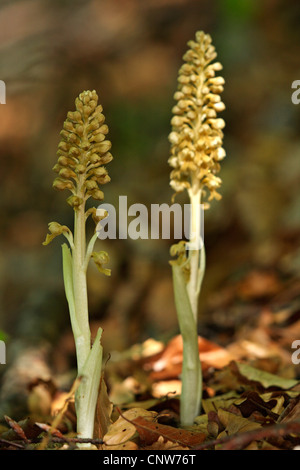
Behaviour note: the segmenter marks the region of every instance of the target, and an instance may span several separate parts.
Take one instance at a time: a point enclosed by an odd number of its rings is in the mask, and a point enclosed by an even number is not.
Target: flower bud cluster
[[[111,142],[105,138],[109,130],[106,124],[102,106],[98,104],[98,94],[94,91],[83,91],[75,101],[76,111],[68,113],[61,132],[61,140],[58,147],[58,160],[53,169],[59,176],[54,180],[53,187],[59,190],[69,189],[72,194],[67,200],[70,205],[75,209],[90,197],[101,201],[104,197],[103,193],[98,186],[109,182],[110,178],[104,165],[110,162],[113,157],[109,151],[111,147]]]
[[[216,175],[220,169],[220,162],[226,154],[222,146],[223,142],[223,129],[225,125],[225,121],[217,116],[219,112],[224,110],[225,106],[220,97],[223,90],[224,80],[221,76],[215,76],[222,69],[222,65],[218,62],[213,62],[217,55],[210,36],[201,32],[196,32],[196,39],[188,42],[189,49],[183,57],[184,63],[179,71],[178,80],[178,88],[174,96],[177,102],[172,111],[174,116],[171,121],[172,131],[168,137],[171,144],[171,155],[168,161],[172,168],[170,185],[177,193],[190,188],[196,181],[201,189],[206,187],[209,192],[209,200],[222,198],[217,191],[221,184],[221,178]]]

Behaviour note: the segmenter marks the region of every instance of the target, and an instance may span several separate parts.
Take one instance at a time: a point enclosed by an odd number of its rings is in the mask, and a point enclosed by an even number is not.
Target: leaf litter
[[[300,445],[300,366],[291,360],[291,342],[300,337],[300,326],[298,288],[286,290],[270,277],[261,280],[261,274],[254,273],[247,277],[244,283],[239,283],[239,296],[232,294],[220,293],[212,308],[218,311],[224,302],[229,318],[234,309],[235,315],[234,329],[231,316],[228,329],[224,323],[224,317],[220,329],[216,323],[216,318],[209,314],[204,330],[210,332],[206,337],[199,336],[198,341],[204,384],[201,412],[196,418],[193,426],[183,428],[180,424],[179,415],[180,376],[182,364],[182,341],[180,335],[175,335],[166,343],[151,338],[110,359],[107,363],[101,381],[95,419],[95,438],[89,441],[99,450],[220,450],[290,450]],[[84,441],[76,436],[76,418],[74,406],[74,395],[79,383],[75,381],[68,394],[56,387],[54,377],[47,396],[39,390],[44,383],[38,381],[29,389],[30,416],[17,422],[11,417],[5,417],[5,423],[0,428],[0,449],[75,449],[77,444]],[[266,287],[267,297],[261,302],[260,280]],[[213,317],[215,330],[212,335],[210,321]],[[252,315],[244,316],[248,307]],[[42,405],[46,399],[47,406]]]

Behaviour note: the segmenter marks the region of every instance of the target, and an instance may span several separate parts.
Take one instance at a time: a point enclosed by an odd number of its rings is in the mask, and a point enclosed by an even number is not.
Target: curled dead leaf
[[[148,420],[146,417],[139,416],[133,420],[134,425],[135,425],[140,438],[143,445],[150,445],[157,441],[159,437],[163,438],[165,442],[169,441],[180,446],[185,447],[192,447],[201,443],[206,439],[206,434],[200,432],[196,432],[161,424],[160,423]]]
[[[157,413],[153,411],[149,411],[141,408],[131,408],[133,409],[126,410],[114,423],[109,426],[108,432],[104,435],[103,440],[105,443],[103,446],[103,450],[124,450],[124,444],[131,446],[129,443],[134,437],[136,433],[136,428],[132,421],[139,417],[147,417],[149,420],[154,419]]]

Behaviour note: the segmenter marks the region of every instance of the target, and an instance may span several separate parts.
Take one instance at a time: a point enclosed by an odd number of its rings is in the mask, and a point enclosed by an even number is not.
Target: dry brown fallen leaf
[[[20,424],[8,416],[5,415],[4,417],[6,422],[15,433],[18,437],[18,438],[27,442],[27,437],[23,429]]]
[[[292,399],[288,407],[284,416],[281,421],[282,423],[296,421],[300,420],[300,394],[299,396]]]
[[[99,388],[97,404],[96,409],[95,418],[94,437],[102,439],[107,432],[109,427],[112,423],[111,417],[113,409],[113,405],[108,396],[106,384],[102,375]]]
[[[39,427],[41,428],[41,430],[51,434],[52,436],[57,437],[63,439],[64,437],[62,433],[57,429],[52,427],[52,426],[45,423],[40,423],[36,422],[35,424]]]
[[[40,435],[41,430],[31,418],[27,418],[16,423],[14,420],[6,416],[5,417],[6,421],[10,429],[4,430],[1,434],[1,439],[12,440],[10,441],[19,440],[27,440],[34,439]],[[25,434],[25,439],[23,438]]]
[[[146,417],[150,420],[155,418],[157,415],[157,413],[153,411],[149,411],[141,408],[133,408],[126,411],[113,423],[109,427],[108,432],[104,435],[103,440],[105,443],[103,446],[103,450],[115,450],[134,449],[136,448],[136,444],[130,441],[136,433],[136,428],[132,421],[139,417]]]
[[[154,381],[176,378],[180,375],[182,367],[183,353],[183,344],[181,335],[177,335],[169,341],[163,351],[151,357],[149,357],[143,361],[145,370],[150,371],[150,379]],[[229,364],[233,360],[235,359],[235,356],[219,345],[202,337],[198,336],[199,353],[203,370],[213,367],[219,369]]]
[[[221,423],[225,429],[218,436],[219,439],[225,436],[229,436],[261,428],[261,425],[248,419],[225,410],[219,408],[217,414],[218,412],[218,417]]]
[[[201,432],[196,432],[161,424],[157,422],[151,421],[146,417],[139,416],[132,421],[136,427],[138,433],[140,437],[141,441],[143,445],[150,445],[157,441],[159,437],[163,437],[166,442],[170,441],[183,447],[192,447],[198,445],[206,439],[207,435]]]

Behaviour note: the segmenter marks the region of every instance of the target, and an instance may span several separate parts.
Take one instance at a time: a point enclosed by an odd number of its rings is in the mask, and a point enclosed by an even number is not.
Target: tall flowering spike
[[[102,106],[98,104],[98,96],[96,91],[83,91],[75,101],[76,111],[68,113],[61,132],[61,140],[58,147],[58,160],[53,169],[59,176],[54,180],[53,187],[59,190],[68,189],[72,194],[67,201],[75,210],[90,197],[92,197],[97,200],[102,200],[104,196],[98,185],[104,184],[110,181],[106,168],[103,166],[111,161],[113,157],[109,151],[111,147],[111,142],[105,138],[108,133],[108,126],[104,123],[105,119]]]
[[[110,261],[107,253],[103,251],[97,252],[93,251],[98,236],[96,230],[87,243],[86,234],[86,220],[91,214],[96,226],[107,213],[98,216],[96,208],[92,207],[86,211],[86,201],[91,197],[97,200],[102,200],[104,196],[99,187],[111,180],[104,166],[112,160],[112,156],[110,152],[111,142],[105,139],[109,129],[105,122],[102,106],[98,104],[98,97],[96,91],[83,91],[75,101],[76,110],[68,113],[61,132],[61,140],[58,147],[58,160],[53,169],[58,175],[53,184],[54,188],[61,190],[68,189],[72,195],[66,200],[74,210],[74,227],[73,232],[66,226],[53,221],[49,225],[49,231],[43,244],[47,246],[56,236],[63,235],[67,238],[69,246],[65,243],[62,245],[63,275],[66,297],[68,303],[72,329],[75,341],[78,375],[85,378],[80,383],[75,394],[75,405],[77,420],[77,432],[80,437],[88,440],[87,444],[80,444],[81,448],[92,448],[89,442],[93,437],[96,406],[98,397],[102,366],[102,347],[100,341],[103,329],[99,328],[95,340],[91,342],[87,288],[87,271],[90,258],[94,260],[100,272],[106,275],[110,275],[110,270],[105,265]]]
[[[223,137],[224,120],[217,117],[218,112],[225,110],[225,106],[220,97],[225,82],[223,77],[215,75],[223,68],[219,62],[214,62],[217,56],[210,35],[198,31],[194,40],[188,42],[189,49],[183,57],[184,63],[179,71],[178,80],[178,88],[174,96],[177,103],[173,108],[172,131],[168,137],[171,144],[171,155],[168,161],[172,169],[170,185],[177,193],[196,185],[201,189],[207,188],[209,192],[209,200],[222,198],[217,191],[222,181],[217,175],[220,169],[220,161],[227,155],[222,147]]]

